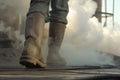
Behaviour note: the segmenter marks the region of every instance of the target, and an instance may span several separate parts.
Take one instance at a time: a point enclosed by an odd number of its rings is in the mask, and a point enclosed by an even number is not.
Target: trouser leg
[[[57,22],[65,24],[67,24],[67,19],[66,18],[69,11],[68,2],[68,0],[51,0],[51,7],[52,9],[50,13],[50,22]]]

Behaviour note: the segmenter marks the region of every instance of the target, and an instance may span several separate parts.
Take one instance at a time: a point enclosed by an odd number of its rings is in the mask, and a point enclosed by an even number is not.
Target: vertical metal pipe
[[[115,28],[114,23],[114,15],[115,17],[114,13],[115,5],[115,0],[113,0],[113,30]]]
[[[105,14],[105,22],[104,27],[108,26],[107,25],[107,14]],[[107,13],[107,0],[105,0],[105,13]]]

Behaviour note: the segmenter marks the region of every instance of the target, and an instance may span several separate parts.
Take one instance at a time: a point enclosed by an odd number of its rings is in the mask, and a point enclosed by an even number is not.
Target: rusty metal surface
[[[120,69],[94,69],[74,68],[66,67],[64,68],[54,68],[38,69],[33,69],[17,68],[16,69],[14,68],[9,69],[5,68],[7,69],[3,68],[5,69],[0,69],[0,80],[17,80],[15,79],[20,80],[34,80],[32,79],[37,80],[74,80],[80,78],[78,79],[83,78],[85,78],[97,76],[106,75],[120,75]]]

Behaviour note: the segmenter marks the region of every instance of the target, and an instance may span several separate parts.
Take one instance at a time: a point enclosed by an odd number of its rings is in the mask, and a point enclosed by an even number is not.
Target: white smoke
[[[16,8],[17,11],[23,15],[25,15],[28,10],[29,5],[30,1],[31,0],[0,0],[0,6],[2,6],[4,8],[5,5],[9,5],[15,8]],[[4,5],[3,6],[3,4],[4,4]]]
[[[67,28],[65,37],[62,49],[61,48],[61,52],[63,56],[64,57],[65,57],[68,63],[68,65],[100,65],[113,64],[113,56],[111,55],[115,55],[120,56],[119,41],[120,38],[119,31],[116,31],[112,29],[107,28],[103,28],[102,26],[95,17],[92,17],[93,13],[94,14],[97,7],[95,2],[92,0],[70,0],[69,4],[70,10],[68,17],[68,26]]]

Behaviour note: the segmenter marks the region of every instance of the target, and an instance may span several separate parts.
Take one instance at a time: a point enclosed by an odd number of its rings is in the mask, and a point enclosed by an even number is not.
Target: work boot
[[[44,28],[45,18],[42,14],[38,13],[31,13],[33,14],[29,14],[27,18],[26,24],[25,35],[26,40],[24,46],[24,47],[21,58],[20,59],[20,64],[21,64],[27,67],[28,68],[42,68],[46,67],[46,64],[42,56],[41,49],[41,45],[43,32]]]
[[[48,66],[53,67],[65,66],[66,64],[66,63],[65,59],[60,56],[59,51],[63,40],[65,29],[66,28],[65,24],[52,22],[50,23],[49,34],[49,46],[48,44],[49,48],[48,51],[47,62]]]

